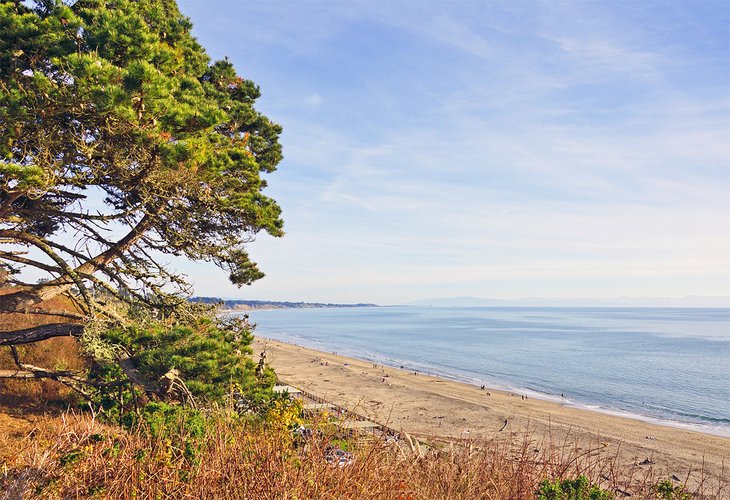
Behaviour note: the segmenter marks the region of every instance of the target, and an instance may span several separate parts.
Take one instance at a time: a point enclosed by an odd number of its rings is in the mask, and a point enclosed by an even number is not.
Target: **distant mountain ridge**
[[[224,299],[217,297],[204,297],[192,297],[189,301],[210,304],[222,304],[224,308],[235,310],[274,309],[305,308],[333,308],[356,307],[377,307],[377,305],[368,303],[344,304],[309,302],[275,301],[234,299]]]
[[[730,307],[730,297],[706,296],[664,297],[622,297],[597,299],[593,298],[574,298],[566,299],[552,298],[530,297],[515,299],[500,299],[463,296],[461,297],[447,297],[419,300],[410,302],[405,305],[444,307]]]

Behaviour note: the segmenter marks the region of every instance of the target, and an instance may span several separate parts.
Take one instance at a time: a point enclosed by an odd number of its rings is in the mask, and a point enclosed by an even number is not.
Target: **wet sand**
[[[638,420],[570,407],[557,403],[452,381],[297,346],[274,340],[257,337],[253,345],[256,356],[263,350],[280,379],[354,411],[378,422],[427,440],[463,438],[510,439],[518,443],[527,430],[538,447],[550,442],[556,445],[567,443],[616,457],[620,465],[640,471],[651,467],[658,478],[665,479],[673,475],[684,480],[690,475],[690,484],[695,483],[702,469],[712,478],[730,481],[730,438],[644,422]]]

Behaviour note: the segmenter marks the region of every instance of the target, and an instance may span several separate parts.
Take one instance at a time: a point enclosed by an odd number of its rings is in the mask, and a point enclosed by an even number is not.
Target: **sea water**
[[[248,313],[256,324],[257,335],[419,372],[425,372],[474,384],[504,389],[569,404],[730,436],[730,308],[485,308],[389,307],[350,308],[257,310]]]

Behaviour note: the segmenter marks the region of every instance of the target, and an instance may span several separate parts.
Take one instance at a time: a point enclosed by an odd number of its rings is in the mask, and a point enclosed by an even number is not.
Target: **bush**
[[[686,492],[682,486],[676,486],[668,479],[656,484],[655,488],[658,497],[662,500],[688,500],[692,497]]]
[[[124,415],[122,421],[129,429],[139,426],[143,432],[147,432],[154,438],[168,438],[175,437],[200,439],[204,436],[206,427],[206,419],[200,411],[179,405],[172,405],[162,402],[153,402],[144,406],[140,411]]]
[[[178,323],[170,325],[160,322],[133,325],[123,329],[114,329],[105,334],[105,340],[114,345],[119,346],[132,355],[137,370],[146,380],[157,381],[174,368],[194,397],[210,402],[221,402],[235,389],[244,393],[267,392],[274,384],[274,371],[266,370],[259,376],[255,375],[256,365],[251,358],[252,327],[246,320],[235,318],[221,321],[208,317],[202,317],[188,324]]]
[[[298,400],[291,400],[287,398],[277,398],[265,414],[265,421],[275,428],[288,429],[294,429],[304,424],[302,403]]]
[[[552,482],[546,479],[539,484],[536,496],[538,500],[613,500],[615,496],[611,493],[601,489],[595,485],[591,485],[586,477],[582,475],[575,479],[556,479]]]
[[[151,443],[155,444],[158,456],[163,458],[169,466],[174,463],[183,464],[188,464],[193,467],[199,464],[201,448],[211,423],[200,411],[179,405],[172,405],[165,403],[148,403],[140,411],[126,414],[122,422],[131,428],[136,427],[138,432],[147,436]],[[179,471],[181,481],[186,482],[190,477],[190,468],[183,467]],[[143,460],[150,451],[143,448],[139,450],[138,460]]]
[[[251,357],[252,327],[244,318],[218,319],[204,314],[186,323],[141,319],[129,326],[101,332],[87,342],[91,347],[87,350],[96,358],[89,377],[99,386],[92,402],[102,408],[108,420],[118,421],[127,413],[136,411],[148,401],[140,386],[131,384],[118,359],[118,352],[126,355],[138,378],[144,380],[148,387],[157,388],[152,398],[181,402],[199,407],[230,406],[239,400],[247,402],[247,408],[257,414],[264,414],[276,399],[272,389],[275,381],[275,374],[269,367],[259,370]]]

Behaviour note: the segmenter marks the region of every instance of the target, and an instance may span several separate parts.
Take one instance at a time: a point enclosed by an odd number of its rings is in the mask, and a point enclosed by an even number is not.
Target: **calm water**
[[[266,310],[250,312],[258,335],[385,364],[524,393],[608,411],[615,410],[675,423],[697,426],[709,432],[730,435],[730,309],[642,308],[464,308],[384,307],[375,308]]]

